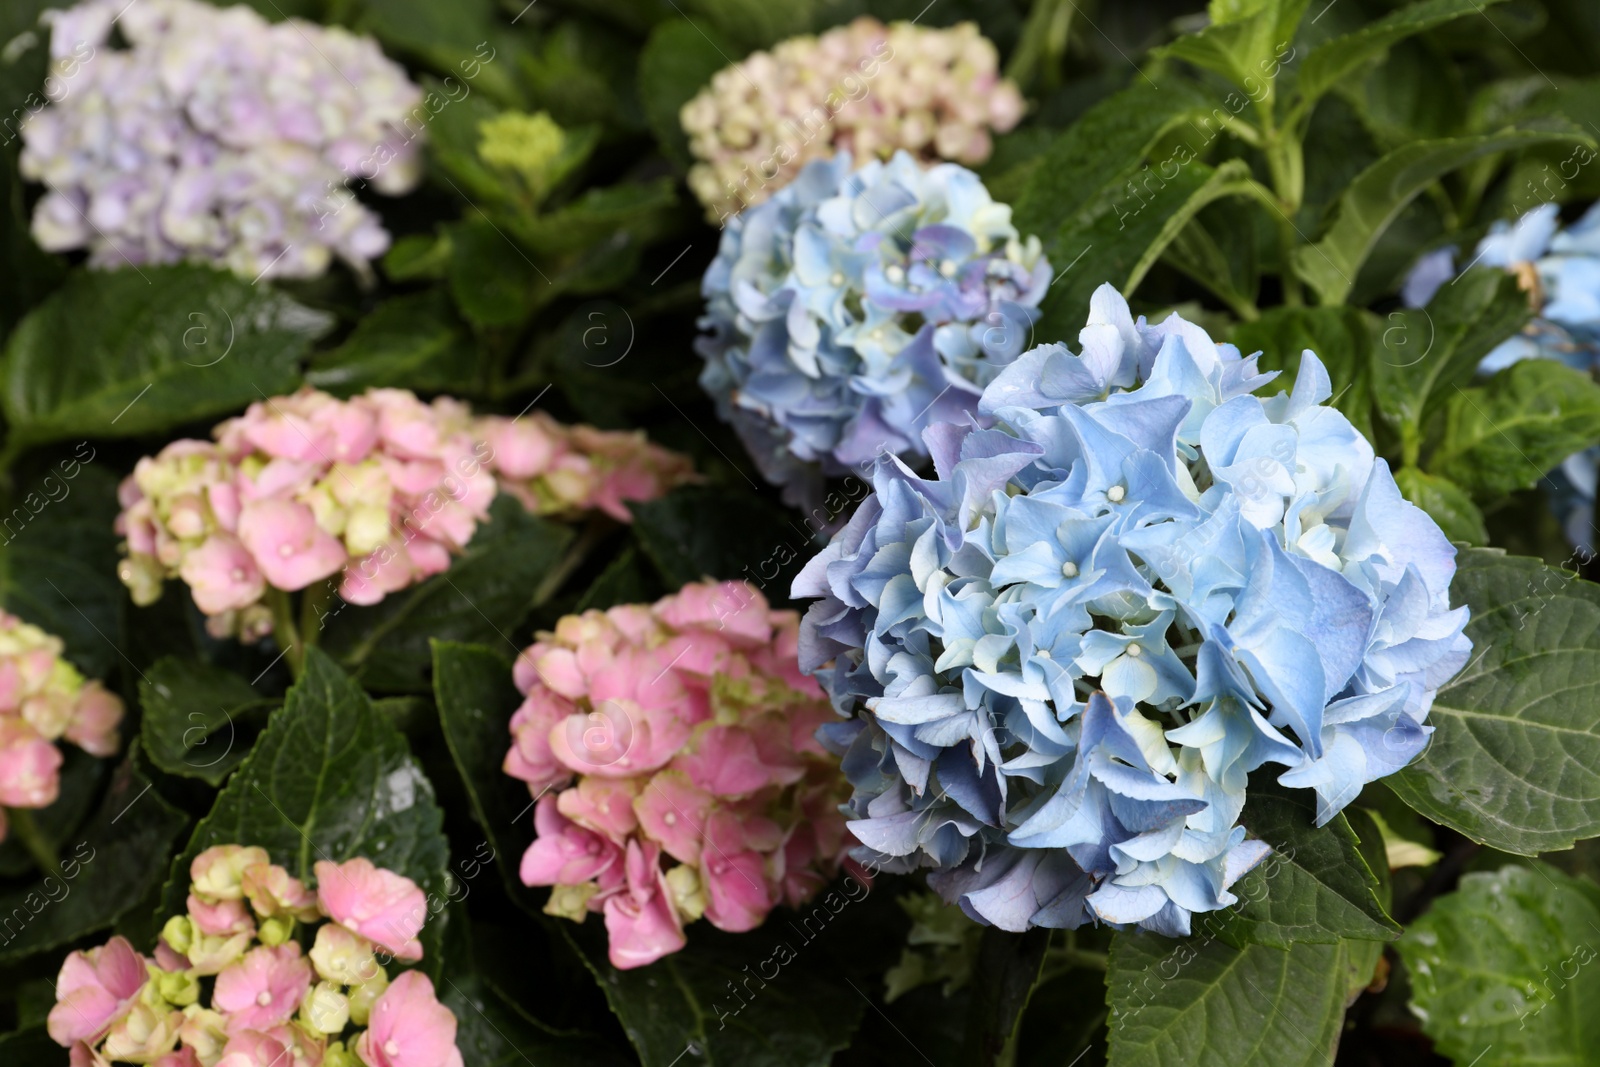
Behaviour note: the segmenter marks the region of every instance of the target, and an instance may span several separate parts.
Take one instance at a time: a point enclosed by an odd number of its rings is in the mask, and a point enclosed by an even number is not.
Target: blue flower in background
[[[1095,294],[1077,353],[1058,343],[1026,351],[992,378],[968,423],[931,426],[924,435],[936,472],[923,478],[895,457],[877,463],[873,494],[795,582],[794,596],[818,597],[801,626],[801,665],[818,676],[845,719],[822,730],[855,788],[848,809],[861,860],[895,872],[931,867],[930,884],[976,919],[1012,930],[1103,922],[1187,934],[1191,915],[1231,905],[1230,886],[1270,851],[1238,825],[1250,775],[1271,763],[1280,783],[1315,791],[1318,824],[1331,820],[1366,784],[1405,765],[1426,746],[1433,694],[1468,661],[1467,609],[1449,607],[1456,553],[1432,519],[1402,498],[1385,462],[1328,400],[1332,386],[1315,354],[1305,353],[1292,391],[1264,399],[1254,394],[1275,377],[1176,315],[1155,326],[1133,319],[1123,298],[1106,285]]]
[[[1498,222],[1476,248],[1472,263],[1501,268],[1516,273],[1537,314],[1520,333],[1497,346],[1478,364],[1480,373],[1491,374],[1526,358],[1555,359],[1589,374],[1600,368],[1600,204],[1595,205],[1576,223],[1561,231],[1557,204],[1545,204],[1528,212],[1514,223]],[[1550,498],[1570,543],[1593,552],[1596,484],[1600,473],[1600,448],[1591,448],[1567,458],[1547,479],[1555,488]],[[1414,266],[1402,292],[1403,301],[1410,307],[1423,307],[1439,288],[1456,276],[1453,247],[1427,254]]]
[[[993,202],[977,175],[953,163],[924,169],[903,151],[888,162],[871,161],[857,171],[848,153],[810,164],[776,196],[730,220],[702,288],[708,304],[697,349],[707,362],[700,381],[716,400],[721,416],[733,424],[765,476],[776,484],[792,484],[809,473],[841,474],[886,451],[916,459],[926,455],[921,432],[934,423],[966,419],[994,374],[1022,353],[1052,272],[1035,237],[1023,242],[1011,223],[1009,206]]]

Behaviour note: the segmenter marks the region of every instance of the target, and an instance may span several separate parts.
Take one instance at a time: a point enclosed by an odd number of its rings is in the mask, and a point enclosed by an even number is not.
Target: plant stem
[[[31,810],[20,808],[6,808],[6,816],[11,830],[41,870],[48,875],[61,876],[60,863],[54,847],[47,841],[35,821]]]
[[[265,598],[272,612],[274,623],[274,636],[279,647],[290,666],[293,677],[298,681],[303,671],[304,655],[297,629],[290,596],[286,591],[268,586]]]
[[[323,626],[322,618],[325,608],[338,596],[330,578],[307,588],[302,596],[299,630],[303,643],[301,655],[303,660],[304,649],[313,647],[318,643]]]
[[[567,579],[583,562],[594,548],[610,533],[613,522],[604,516],[597,514],[592,516],[584,530],[568,549],[560,561],[547,572],[534,592],[532,607],[539,608],[558,592]]]

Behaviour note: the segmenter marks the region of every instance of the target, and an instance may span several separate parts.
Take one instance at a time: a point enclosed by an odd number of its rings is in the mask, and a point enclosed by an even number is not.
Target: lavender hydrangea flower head
[[[821,597],[803,621],[800,658],[850,720],[823,727],[856,790],[849,807],[860,858],[891,870],[934,869],[929,883],[977,919],[1009,929],[1131,923],[1173,935],[1188,933],[1191,915],[1233,904],[1229,886],[1270,851],[1238,825],[1250,775],[1271,763],[1281,784],[1315,791],[1318,824],[1328,822],[1369,782],[1402,767],[1424,748],[1433,694],[1468,660],[1467,609],[1449,607],[1455,552],[1431,518],[1402,498],[1386,464],[1329,400],[1331,382],[1316,355],[1305,353],[1292,391],[1264,399],[1254,394],[1276,377],[1176,315],[1155,326],[1133,319],[1123,298],[1102,285],[1075,354],[1059,343],[1030,350],[996,375],[978,406],[994,426],[943,424],[926,431],[936,474],[923,479],[894,457],[878,462],[873,494],[795,582],[794,596]]]
[[[1600,204],[1593,206],[1578,222],[1561,230],[1558,208],[1554,203],[1534,208],[1513,223],[1497,222],[1476,248],[1470,265],[1497,267],[1516,274],[1536,314],[1523,330],[1493,349],[1479,364],[1479,371],[1488,375],[1527,358],[1554,359],[1587,374],[1600,368]],[[1595,499],[1600,475],[1600,447],[1592,447],[1568,457],[1547,480],[1556,487],[1550,498],[1571,544],[1593,551]],[[1409,275],[1402,296],[1409,307],[1424,306],[1438,289],[1456,275],[1453,248],[1445,248],[1422,257]]]
[[[994,202],[976,174],[952,163],[925,170],[906,152],[852,171],[853,158],[844,153],[808,165],[790,186],[730,222],[701,288],[708,302],[697,347],[707,364],[700,378],[770,481],[787,485],[810,469],[839,474],[883,451],[915,457],[928,455],[921,435],[928,426],[974,413],[984,386],[1023,350],[1052,272],[1036,238],[1022,239],[1011,223],[1009,206]]]
[[[420,102],[421,90],[369,39],[295,19],[270,25],[248,6],[221,8],[195,0],[88,0],[69,10],[49,12],[52,54],[66,86],[63,96],[25,122],[21,171],[49,189],[35,210],[32,231],[42,247],[55,252],[88,247],[92,264],[105,268],[186,261],[220,264],[245,277],[303,277],[321,274],[335,255],[360,270],[387,249],[390,239],[376,215],[356,200],[346,183],[359,177],[387,195],[409,192],[421,175],[417,147],[404,123]],[[111,47],[114,28],[130,47]]]

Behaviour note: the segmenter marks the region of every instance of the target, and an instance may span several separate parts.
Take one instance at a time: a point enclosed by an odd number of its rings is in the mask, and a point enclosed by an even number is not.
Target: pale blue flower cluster
[[[873,159],[856,171],[849,153],[812,163],[771,199],[730,220],[702,287],[708,303],[697,348],[707,363],[700,380],[738,432],[765,476],[776,484],[792,483],[808,470],[836,474],[864,464],[882,452],[925,457],[922,433],[930,425],[967,417],[993,375],[1023,352],[1052,272],[1036,238],[1020,239],[1007,205],[995,203],[975,173],[948,162],[925,169],[903,151],[886,163]]]
[[[823,728],[856,789],[849,806],[860,859],[894,871],[933,867],[929,883],[975,918],[1008,929],[1132,923],[1173,935],[1188,933],[1191,914],[1233,904],[1229,886],[1270,851],[1238,825],[1250,773],[1271,762],[1281,784],[1315,791],[1318,824],[1328,822],[1369,782],[1403,767],[1425,747],[1433,694],[1468,660],[1467,609],[1449,606],[1455,552],[1433,520],[1402,498],[1385,462],[1335,408],[1324,366],[1306,351],[1292,392],[1265,399],[1252,395],[1275,377],[1176,314],[1151,327],[1108,285],[1096,292],[1077,355],[1058,343],[1030,350],[1001,372],[983,393],[978,413],[994,426],[941,424],[925,434],[937,473],[924,479],[894,458],[878,463],[873,494],[795,582],[794,596],[819,597],[803,623],[800,655],[850,720]]]
[[[1595,205],[1576,223],[1561,231],[1557,204],[1545,204],[1526,213],[1514,223],[1498,222],[1478,245],[1470,264],[1501,268],[1519,274],[1537,314],[1521,332],[1500,344],[1481,360],[1478,371],[1488,375],[1527,358],[1555,359],[1588,374],[1600,367],[1600,204]],[[1597,482],[1600,478],[1600,447],[1592,447],[1567,458],[1547,479],[1556,488],[1550,498],[1570,543],[1592,551],[1596,547],[1594,521]],[[1423,307],[1439,288],[1455,276],[1454,248],[1444,248],[1421,258],[1407,279],[1402,295],[1408,306]]]

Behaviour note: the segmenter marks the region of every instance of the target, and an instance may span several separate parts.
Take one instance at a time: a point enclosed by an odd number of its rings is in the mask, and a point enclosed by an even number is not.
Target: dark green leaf
[[[299,384],[299,366],[312,341],[328,329],[329,319],[270,289],[224,272],[193,266],[79,272],[23,320],[7,345],[4,408],[13,433],[29,444],[66,438],[136,436],[233,411],[263,397],[290,392]]]
[[[1542,128],[1530,125],[1485,135],[1413,142],[1387,154],[1359,175],[1338,201],[1335,219],[1324,236],[1313,245],[1294,249],[1294,269],[1318,294],[1325,305],[1344,303],[1371,249],[1386,228],[1421,191],[1442,176],[1484,155],[1547,144],[1593,142],[1575,127]]]
[[[592,609],[603,610],[621,604],[646,602],[652,598],[651,588],[653,584],[642,570],[646,567],[633,547],[628,547],[612,561],[583,594],[573,611],[579,613]]]
[[[1406,467],[1394,473],[1395,480],[1403,495],[1430,515],[1449,539],[1479,546],[1486,545],[1489,539],[1482,514],[1468,493],[1457,484],[1444,477],[1427,473],[1414,467]]]
[[[530,608],[538,581],[554,566],[573,534],[569,528],[528,514],[512,497],[502,495],[492,504],[489,521],[479,526],[471,542],[448,570],[365,609],[340,602],[325,619],[322,647],[346,665],[371,690],[416,692],[427,690],[426,676],[431,660],[430,639],[492,644],[514,654],[512,632]]]
[[[266,697],[234,673],[206,664],[166,656],[143,673],[139,686],[142,713],[141,738],[152,763],[167,773],[201,779],[214,786],[220,784],[248,753],[250,745],[268,711],[280,702]]]
[[[68,1051],[55,1043],[42,1025],[28,1029],[0,1036],[0,1053],[9,1063],[26,1064],[30,1067],[64,1067],[68,1062]]]
[[[1517,331],[1530,314],[1525,296],[1518,289],[1514,278],[1502,271],[1476,267],[1441,288],[1425,308],[1392,312],[1374,328],[1380,332],[1373,351],[1374,391],[1378,411],[1403,438],[1416,434],[1475,374],[1482,357]]]
[[[260,846],[294,875],[314,884],[314,863],[363,856],[416,882],[433,901],[446,899],[448,848],[432,787],[397,729],[375,711],[369,698],[317,648],[307,649],[304,672],[245,760],[238,767],[169,870],[160,916],[182,913],[189,883],[189,866],[196,854],[216,844],[245,843]],[[436,974],[443,923],[434,915],[423,929],[424,963]]]
[[[687,137],[678,119],[681,108],[703,88],[708,86],[712,75],[729,64],[733,47],[708,25],[685,18],[665,20],[653,30],[639,58],[638,87],[647,122],[665,152],[685,169],[691,161]]]
[[[1451,591],[1452,605],[1468,604],[1473,612],[1465,633],[1473,640],[1473,658],[1463,671],[1438,693],[1427,721],[1437,729],[1421,758],[1386,781],[1397,794],[1421,814],[1501,851],[1528,855],[1569,847],[1577,840],[1600,835],[1600,734],[1596,734],[1594,709],[1600,698],[1600,588],[1529,558],[1508,556],[1494,549],[1470,549],[1461,553]]]
[[[804,32],[810,28],[820,0],[794,0],[781,4],[770,3],[765,0],[688,0],[689,10],[704,17],[727,38],[741,46],[725,63],[732,62],[750,49],[769,46],[781,40]]]
[[[84,441],[68,456],[56,460],[43,472],[21,473],[11,513],[0,518],[0,601],[7,610],[63,639],[68,656],[89,678],[103,678],[115,666],[123,662],[115,644],[118,627],[118,607],[127,595],[116,575],[118,538],[112,527],[117,513],[116,479],[103,462],[96,466],[97,451]]]
[[[1243,901],[1216,923],[1201,915],[1195,925],[1239,948],[1256,943],[1283,948],[1295,942],[1336,943],[1342,939],[1388,941],[1399,935],[1401,928],[1388,915],[1378,897],[1379,880],[1361,853],[1356,833],[1342,813],[1320,830],[1314,823],[1315,809],[1308,792],[1286,790],[1269,782],[1253,782],[1242,820],[1251,835],[1272,845],[1274,854],[1243,878],[1232,890]]]
[[[1465,874],[1457,891],[1436,900],[1398,945],[1411,981],[1413,1008],[1439,1054],[1480,1067],[1521,1067],[1528,1064],[1588,1064],[1600,1039],[1600,1017],[1593,1009],[1600,997],[1600,968],[1591,967],[1600,938],[1600,887],[1541,864]]]
[[[494,849],[509,892],[521,905],[534,911],[543,905],[533,899],[537,894],[523,886],[515,875],[521,856],[532,840],[532,798],[525,784],[502,771],[504,759],[511,746],[510,720],[522,699],[512,683],[512,660],[489,647],[435,640],[433,654],[435,700],[444,737],[469,798],[476,819]]]
[[[459,394],[478,387],[480,372],[477,346],[455,314],[446,295],[437,289],[390,299],[361,320],[352,334],[337,348],[315,355],[306,377],[309,384],[341,396],[350,396],[376,386],[406,388],[421,392],[447,392]]]
[[[817,549],[809,535],[811,528],[790,520],[784,511],[746,494],[710,487],[681,488],[658,500],[629,505],[635,517],[634,534],[671,589],[706,578],[749,580],[762,587],[769,601],[785,601],[790,580]],[[712,516],[738,515],[738,522],[710,521]]]
[[[524,321],[544,302],[554,295],[553,283],[526,253],[500,228],[469,206],[463,220],[446,228],[450,247],[449,280],[452,294],[463,315],[478,326],[514,326]]]
[[[732,935],[698,924],[691,930],[688,948],[640,969],[618,970],[606,961],[606,932],[596,916],[580,926],[561,925],[595,976],[645,1067],[670,1067],[688,1052],[699,1067],[827,1067],[834,1052],[846,1046],[868,1003],[821,946],[811,947],[810,940],[827,931],[807,918],[805,927],[771,922],[756,931]],[[831,910],[819,903],[815,906],[827,918]],[[763,982],[762,973],[778,975]]]
[[[995,1063],[1015,1033],[1041,971],[1052,932],[1039,927],[1018,935],[989,926],[983,932],[973,976],[971,1006],[963,1058],[969,1063],[983,1067]]]
[[[30,885],[0,895],[0,960],[10,960],[57,947],[110,926],[156,887],[166,872],[166,858],[188,819],[152,789],[130,756],[117,771],[96,815],[78,834],[68,835],[58,849],[62,872],[35,879]]]
[[[1381,55],[1398,41],[1468,14],[1478,13],[1499,0],[1422,0],[1399,9],[1353,33],[1336,38],[1312,50],[1299,68],[1296,88],[1299,97],[1308,105],[1336,85],[1360,65]]]
[[[1326,1067],[1333,1062],[1347,1005],[1370,980],[1382,949],[1378,942],[1345,941],[1334,944],[1297,943],[1286,949],[1255,944],[1239,950],[1218,940],[1170,939],[1143,932],[1121,932],[1114,936],[1109,962],[1110,1064],[1114,1067]]]
[[[595,1039],[558,1034],[530,1020],[488,986],[479,976],[466,970],[447,975],[438,990],[440,1001],[454,1013],[458,1022],[456,1044],[469,1067],[525,1067],[533,1063],[541,1067],[609,1067],[627,1062],[620,1054]]]
[[[1456,390],[1445,403],[1441,439],[1427,460],[1428,467],[1482,498],[1536,486],[1560,461],[1600,440],[1600,388],[1590,376],[1552,360],[1528,359],[1501,370],[1482,386]]]
[[[508,54],[516,42],[514,37],[502,31],[495,18],[493,0],[465,0],[445,6],[426,0],[359,0],[363,13],[360,25],[393,49],[418,57],[440,73],[452,75],[501,100],[515,102],[522,96],[515,77],[515,55]]]
[[[1169,79],[1168,87],[1158,90],[1140,82],[1094,106],[1061,134],[1044,154],[1014,209],[1014,220],[1021,233],[1039,235],[1058,270],[1065,269],[1082,247],[1063,247],[1061,233],[1080,229],[1124,200],[1123,214],[1138,207],[1142,197],[1160,185],[1164,176],[1138,173],[1146,158],[1165,136],[1184,123],[1211,113],[1211,103],[1198,91],[1180,79]],[[1206,120],[1205,140],[1194,139],[1200,149],[1217,135]],[[1129,184],[1137,173],[1139,184]]]

